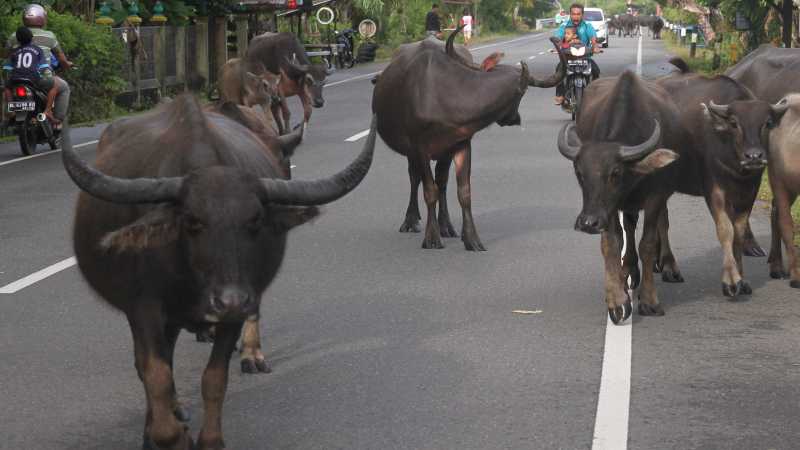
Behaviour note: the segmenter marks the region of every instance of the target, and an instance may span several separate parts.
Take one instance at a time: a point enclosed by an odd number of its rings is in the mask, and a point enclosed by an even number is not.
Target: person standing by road
[[[440,39],[442,34],[441,31],[441,26],[439,14],[439,10],[438,5],[434,3],[432,6],[431,11],[428,12],[426,16],[426,37],[432,36]]]
[[[463,25],[464,46],[469,45],[472,36],[473,22],[473,18],[470,13],[468,8],[464,8],[463,13],[461,20],[461,25]]]

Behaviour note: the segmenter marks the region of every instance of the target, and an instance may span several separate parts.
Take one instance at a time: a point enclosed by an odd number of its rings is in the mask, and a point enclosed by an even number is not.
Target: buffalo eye
[[[583,176],[581,172],[580,171],[576,169],[575,172],[576,177],[580,185],[583,185]]]
[[[252,234],[257,234],[262,228],[264,224],[263,215],[259,214],[248,220],[245,226],[246,230]]]
[[[738,127],[738,122],[735,120],[732,119],[728,121],[731,128],[733,129],[737,129]]]
[[[192,234],[196,234],[202,231],[205,226],[202,221],[195,217],[194,216],[186,215],[183,220],[185,228],[188,232]]]
[[[772,117],[768,118],[765,124],[766,128],[769,129],[773,129],[776,125],[776,124]]]
[[[621,174],[621,169],[618,167],[616,167],[611,170],[609,177],[609,181],[613,184],[615,184],[618,180]]]

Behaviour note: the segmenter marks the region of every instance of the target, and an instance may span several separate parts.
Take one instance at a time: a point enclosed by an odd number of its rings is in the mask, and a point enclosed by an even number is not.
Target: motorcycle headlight
[[[585,55],[586,51],[586,46],[581,46],[583,47],[571,47],[570,50],[571,55],[576,57],[580,57]]]

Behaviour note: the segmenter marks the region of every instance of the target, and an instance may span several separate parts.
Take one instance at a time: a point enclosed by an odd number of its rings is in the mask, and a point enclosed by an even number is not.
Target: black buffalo
[[[261,297],[283,261],[288,231],[318,215],[317,205],[334,201],[355,188],[365,176],[371,163],[376,133],[374,120],[367,143],[358,158],[343,171],[329,178],[315,181],[283,180],[280,164],[259,138],[242,125],[222,115],[203,111],[194,96],[183,96],[153,112],[113,123],[102,135],[94,168],[83,162],[71,147],[69,131],[64,132],[63,162],[71,178],[83,190],[78,199],[74,229],[74,245],[79,268],[91,287],[106,301],[126,315],[134,340],[135,367],[145,387],[147,410],[144,435],[146,448],[185,450],[193,448],[193,440],[178,419],[187,419],[177,399],[172,372],[173,350],[181,328],[196,331],[215,324],[217,337],[201,382],[206,415],[197,442],[200,449],[224,449],[221,414],[227,382],[229,361],[245,320],[258,316]]]
[[[411,192],[405,220],[400,228],[400,232],[419,232],[420,216],[417,197],[420,181],[424,186],[424,198],[429,212],[422,248],[443,248],[441,237],[458,237],[450,219],[446,202],[446,190],[450,165],[455,160],[459,202],[462,208],[462,240],[467,250],[478,251],[485,250],[476,232],[471,210],[470,177],[472,135],[494,123],[504,126],[521,124],[518,106],[528,86],[550,87],[560,82],[564,75],[563,69],[543,82],[530,77],[526,66],[495,65],[487,72],[472,61],[472,56],[463,46],[454,47],[453,40],[460,28],[451,34],[444,46],[435,38],[401,46],[376,82],[372,105],[378,121],[378,132],[390,148],[407,157]],[[430,160],[437,160],[435,177],[430,168]],[[439,205],[438,219],[436,212],[437,201]],[[477,92],[481,95],[464,95]]]
[[[276,33],[268,32],[254,37],[250,42],[244,59],[250,63],[261,63],[269,71],[277,75],[281,75],[279,86],[281,95],[285,99],[292,96],[298,96],[302,104],[304,113],[304,121],[308,122],[311,116],[312,107],[319,108],[324,106],[323,89],[329,71],[324,64],[311,64],[301,41],[293,34],[288,32]],[[284,100],[281,105],[282,121],[275,115],[282,130],[290,130],[290,112]]]

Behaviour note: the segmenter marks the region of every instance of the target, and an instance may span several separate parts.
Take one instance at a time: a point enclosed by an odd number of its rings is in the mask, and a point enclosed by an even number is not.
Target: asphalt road
[[[318,220],[292,232],[284,266],[262,302],[262,335],[273,374],[242,375],[235,355],[224,413],[224,436],[230,449],[591,449],[604,355],[621,351],[604,347],[607,320],[599,237],[572,231],[582,198],[570,164],[556,150],[556,132],[569,117],[552,105],[553,90],[531,89],[521,102],[522,127],[484,129],[473,139],[473,208],[477,229],[488,252],[468,253],[458,239],[446,239],[444,250],[421,250],[421,234],[398,234],[409,194],[405,160],[379,142],[372,170],[356,191],[326,208]],[[731,302],[720,291],[721,252],[703,200],[677,195],[670,200],[672,244],[687,282],[676,286],[657,282],[666,317],[633,317],[629,410],[610,420],[627,426],[629,449],[792,449],[800,446],[800,348],[798,292],[785,281],[769,280],[765,258],[747,258],[744,269],[755,290],[751,298]],[[134,370],[131,337],[124,317],[97,299],[73,266],[12,294],[0,294],[0,449],[140,449],[144,415],[144,392]],[[59,155],[52,154],[0,166],[0,288],[72,256],[70,234],[76,189],[64,173]],[[294,159],[294,177],[308,179],[336,172],[358,153],[363,143],[344,140],[368,128],[372,86],[367,75],[382,68],[371,64],[335,74],[325,91],[326,107],[314,111],[307,138]],[[200,376],[211,348],[184,332],[176,350],[176,385],[194,415],[190,427],[196,436],[201,418]],[[474,51],[478,59],[500,49],[510,64],[523,59],[539,77],[551,73],[556,61],[542,36],[531,36]],[[612,39],[610,48],[596,59],[605,76],[636,66],[636,39]],[[644,39],[642,56],[646,70],[667,58],[662,43]],[[763,247],[770,243],[767,215],[757,207],[752,226]],[[73,143],[92,142],[103,127],[76,130]],[[1,144],[0,165],[17,156],[15,144]],[[450,190],[450,209],[457,230],[461,219],[454,188]],[[94,144],[79,150],[86,159],[94,158]],[[531,315],[514,314],[514,310],[542,311]],[[476,93],[464,92],[465,102]]]

